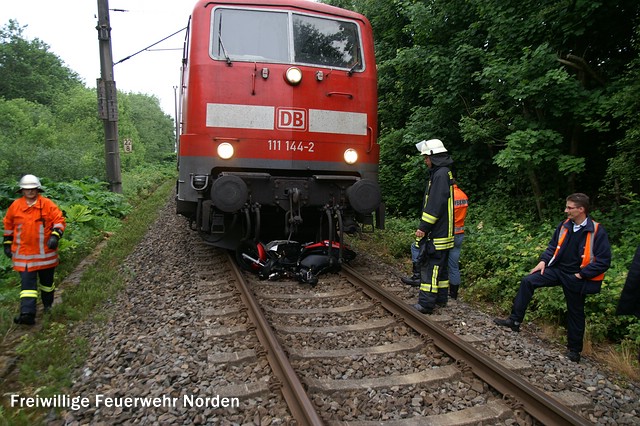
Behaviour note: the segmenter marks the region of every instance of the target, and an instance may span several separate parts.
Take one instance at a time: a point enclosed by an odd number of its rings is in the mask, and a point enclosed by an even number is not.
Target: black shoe
[[[580,353],[572,351],[569,351],[566,355],[567,358],[571,361],[577,363],[579,363],[581,358]]]
[[[19,324],[30,325],[34,325],[35,323],[35,315],[31,314],[19,314],[21,315],[15,317],[14,319],[14,323]]]
[[[44,306],[43,308],[43,312],[45,315],[49,315],[51,312],[52,306]]]
[[[401,280],[404,284],[409,285],[413,287],[419,287],[420,285],[420,276],[416,276],[414,275],[410,277],[401,277]]]
[[[428,314],[428,315],[433,313],[433,310],[426,308],[419,304],[416,304],[412,305],[416,310],[423,314]]]
[[[436,305],[441,308],[446,308],[448,303],[449,302],[436,302]]]
[[[521,323],[515,321],[510,318],[504,319],[496,318],[492,321],[496,324],[503,327],[507,327],[511,329],[511,330],[515,332],[519,332]]]
[[[457,300],[458,296],[459,285],[454,285],[450,284],[449,289],[449,298],[455,300]]]

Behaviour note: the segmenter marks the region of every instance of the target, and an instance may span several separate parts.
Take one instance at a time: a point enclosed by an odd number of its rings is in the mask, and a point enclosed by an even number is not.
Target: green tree
[[[365,13],[374,27],[379,75],[380,144],[391,144],[381,148],[381,176],[384,196],[390,211],[407,211],[392,193],[412,193],[422,180],[421,173],[407,173],[417,167],[414,144],[423,138],[441,138],[454,156],[457,178],[472,197],[482,197],[498,190],[516,206],[535,206],[538,217],[548,217],[547,205],[573,191],[587,192],[596,202],[605,182],[612,182],[620,188],[618,195],[637,185],[637,170],[622,170],[627,161],[637,158],[638,52],[636,26],[640,17],[640,3],[630,0],[585,2],[572,0],[479,0],[472,2],[464,0],[338,0],[330,3]],[[602,197],[600,203],[609,203],[611,199]]]
[[[7,175],[14,175],[17,179],[21,174],[42,172],[42,164],[39,168],[33,160],[36,154],[47,150],[56,144],[54,134],[55,120],[49,109],[42,105],[22,99],[6,100],[0,98],[0,158],[6,159],[8,163],[4,170]]]
[[[103,126],[98,118],[96,94],[95,89],[88,89],[78,81],[76,75],[65,67],[59,59],[48,51],[48,46],[39,40],[30,42],[22,39],[22,30],[14,20],[1,31],[0,58],[0,157],[0,172],[15,179],[26,173],[31,173],[57,181],[86,178],[106,179]],[[174,152],[174,131],[173,120],[162,112],[157,97],[139,94],[121,94],[119,98],[120,140],[131,138],[135,146],[133,154],[122,153],[123,169],[130,170],[143,164],[158,163],[171,157]]]
[[[155,96],[137,93],[128,93],[124,97],[128,102],[130,106],[130,117],[137,130],[139,137],[139,143],[145,147],[145,162],[155,163],[167,160],[169,158],[173,159],[175,148],[175,132],[173,119],[162,111],[159,99]]]
[[[128,138],[132,144],[132,151],[127,153],[121,149],[121,161],[123,170],[130,170],[144,163],[158,163],[169,159],[174,160],[175,143],[173,119],[164,113],[161,108],[157,97],[138,93],[122,93],[118,95],[119,109],[119,138],[121,143]]]
[[[95,112],[95,93],[83,88],[77,88],[68,92],[64,98],[58,100],[57,110],[53,111],[49,107],[22,99],[4,100],[0,98],[0,157],[7,160],[0,163],[4,176],[12,176],[17,180],[22,174],[30,173],[59,180],[79,179],[86,176],[103,177],[104,166],[101,130]],[[88,97],[91,98],[90,116],[86,113]]]
[[[605,103],[603,110],[603,122],[612,117],[611,123],[607,122],[611,127],[618,127],[621,131],[614,140],[606,147],[614,153],[609,160],[607,171],[602,189],[603,194],[611,195],[618,205],[634,199],[634,194],[640,194],[640,173],[635,165],[640,164],[640,113],[640,58],[636,57],[629,63],[626,71],[623,75],[615,84],[614,94]],[[640,50],[640,24],[636,29],[636,35],[633,39],[635,50]]]
[[[51,177],[58,180],[80,179],[84,177],[92,177],[102,180],[106,180],[106,172],[104,162],[104,132],[103,125],[97,117],[97,105],[95,89],[90,89],[80,86],[59,95],[52,106],[52,110],[56,120],[56,137],[57,143],[54,150],[42,156],[48,156],[55,161],[48,161],[44,158],[45,163],[50,165]]]
[[[0,31],[0,97],[7,99],[22,98],[45,105],[50,105],[59,93],[63,93],[71,88],[82,84],[77,74],[66,67],[59,57],[49,51],[49,46],[40,40],[36,39],[29,41],[23,38],[23,28],[14,20],[10,20]]]

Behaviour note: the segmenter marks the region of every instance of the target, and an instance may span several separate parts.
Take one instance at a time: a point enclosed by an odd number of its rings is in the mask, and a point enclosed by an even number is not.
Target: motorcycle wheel
[[[259,242],[247,241],[242,241],[236,250],[236,261],[242,270],[257,272],[263,267],[261,265],[253,260],[259,260],[264,265],[267,259],[266,250],[263,244]]]

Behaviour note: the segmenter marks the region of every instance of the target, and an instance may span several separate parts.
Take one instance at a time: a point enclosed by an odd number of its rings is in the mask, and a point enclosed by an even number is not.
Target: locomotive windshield
[[[215,59],[231,61],[250,61],[306,64],[360,71],[364,68],[358,26],[353,22],[288,12],[218,8],[213,15],[211,45],[211,56]]]

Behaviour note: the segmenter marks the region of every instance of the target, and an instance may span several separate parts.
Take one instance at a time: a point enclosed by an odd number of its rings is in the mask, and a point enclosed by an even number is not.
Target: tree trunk
[[[529,168],[527,173],[529,178],[534,196],[535,201],[539,219],[542,221],[543,219],[543,207],[542,194],[538,180],[533,169]]]
[[[578,157],[578,148],[580,144],[580,140],[582,132],[582,124],[577,123],[572,126],[571,138],[569,150],[569,154],[574,157]],[[577,177],[575,173],[570,173],[568,177],[568,189],[569,193],[575,193],[576,183],[576,179]]]

